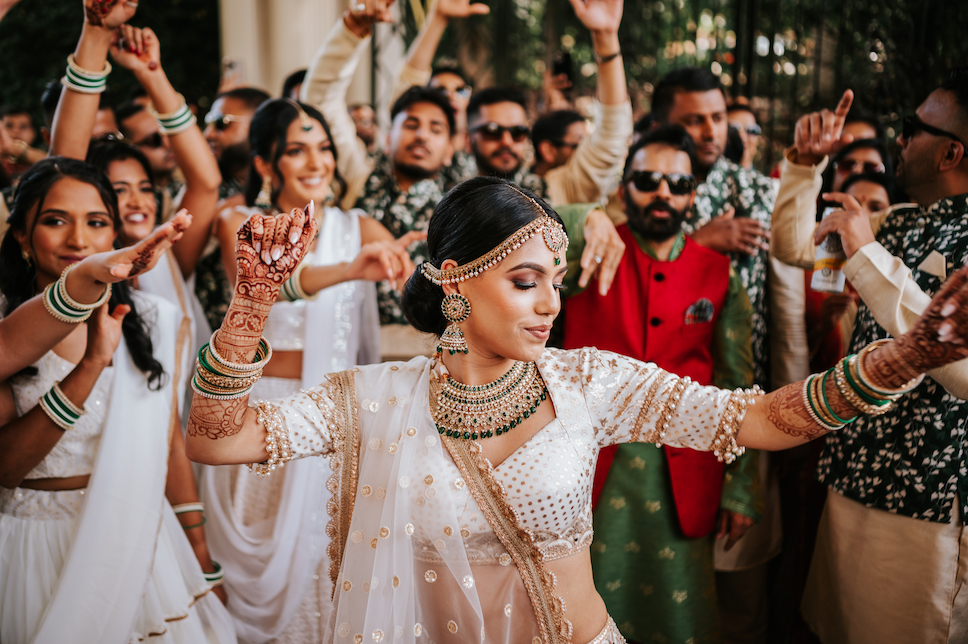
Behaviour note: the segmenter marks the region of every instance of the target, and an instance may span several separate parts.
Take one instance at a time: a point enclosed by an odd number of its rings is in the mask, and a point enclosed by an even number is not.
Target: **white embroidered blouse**
[[[733,439],[752,397],[751,392],[732,392],[701,386],[648,364],[594,349],[567,351],[547,349],[537,363],[557,416],[497,467],[480,457],[475,443],[439,436],[429,410],[430,358],[418,357],[407,363],[384,363],[329,376],[326,382],[282,401],[258,404],[260,420],[267,426],[270,449],[282,459],[329,454],[335,470],[328,489],[336,495],[330,506],[331,576],[338,589],[334,639],[364,634],[375,641],[400,627],[413,642],[433,623],[454,633],[467,628],[504,629],[491,614],[494,600],[511,619],[512,595],[506,578],[494,572],[515,562],[538,620],[536,635],[546,642],[549,630],[570,628],[555,605],[554,574],[541,574],[542,565],[586,550],[592,541],[591,487],[599,449],[615,443],[641,441],[713,451],[729,461],[742,452]],[[439,619],[441,598],[457,602],[446,625]],[[537,600],[543,591],[548,607]],[[416,606],[402,597],[417,597]],[[509,642],[515,631],[508,622]]]

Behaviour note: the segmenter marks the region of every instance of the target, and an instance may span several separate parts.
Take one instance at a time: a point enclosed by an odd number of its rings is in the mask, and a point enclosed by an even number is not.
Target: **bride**
[[[728,462],[746,447],[773,450],[792,447],[839,428],[862,411],[882,409],[919,382],[925,371],[968,356],[968,270],[954,274],[913,330],[899,339],[870,346],[846,362],[848,386],[842,373],[816,376],[768,394],[703,387],[648,364],[591,348],[569,351],[546,349],[545,343],[558,310],[568,242],[559,217],[547,204],[499,178],[475,178],[455,187],[437,206],[428,231],[429,260],[408,280],[403,297],[404,311],[416,328],[442,337],[438,355],[332,373],[318,385],[284,399],[251,403],[247,395],[272,349],[260,338],[270,306],[315,234],[315,224],[301,212],[270,218],[253,217],[238,231],[238,275],[233,302],[220,330],[199,355],[219,384],[197,387],[189,419],[187,447],[191,459],[211,464],[256,463],[254,470],[267,475],[293,458],[325,456],[332,465],[328,560],[335,598],[326,641],[624,642],[594,587],[588,547],[591,542],[591,482],[599,449],[609,444],[638,441],[710,450]],[[271,244],[278,259],[266,263],[253,248]]]

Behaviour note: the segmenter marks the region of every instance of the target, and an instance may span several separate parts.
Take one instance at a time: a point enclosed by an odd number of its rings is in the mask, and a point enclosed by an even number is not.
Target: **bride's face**
[[[536,235],[494,267],[471,279],[445,288],[445,293],[461,292],[471,303],[471,315],[459,325],[465,335],[470,352],[486,359],[503,358],[524,361],[533,361],[539,358],[549,337],[553,321],[560,310],[562,282],[566,271],[564,262],[556,266],[554,254],[548,248],[541,235]],[[453,268],[457,263],[447,259],[441,268]]]

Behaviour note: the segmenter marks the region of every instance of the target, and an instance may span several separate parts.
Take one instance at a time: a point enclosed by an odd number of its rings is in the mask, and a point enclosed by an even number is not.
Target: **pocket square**
[[[685,314],[685,325],[698,324],[711,321],[714,313],[714,307],[711,301],[706,298],[701,298],[689,307]]]
[[[946,279],[946,273],[947,263],[944,255],[935,250],[933,250],[918,267],[918,269],[940,278],[942,281]]]

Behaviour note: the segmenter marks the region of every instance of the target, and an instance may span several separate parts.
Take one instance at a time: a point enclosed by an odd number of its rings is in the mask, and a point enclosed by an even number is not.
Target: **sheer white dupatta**
[[[123,341],[113,355],[114,374],[110,403],[82,513],[71,550],[33,642],[37,644],[68,642],[123,643],[130,637],[152,567],[163,508],[169,448],[176,332],[182,313],[164,300],[136,294],[138,310],[150,325],[154,356],[163,365],[166,375],[164,386],[155,392],[148,389],[146,376],[134,365]]]
[[[228,607],[234,618],[240,641],[255,644],[280,636],[298,612],[330,541],[326,532],[327,504],[333,496],[326,486],[332,472],[326,460],[310,459],[289,463],[281,473],[284,479],[278,504],[271,519],[247,525],[238,507],[233,507],[232,500],[238,483],[223,472],[206,471],[201,478],[202,493],[211,520],[206,529],[213,556],[227,569],[226,586],[232,598]],[[379,360],[379,332],[375,286],[369,282],[346,282],[326,289],[304,304],[305,328],[301,385],[310,389],[325,380],[326,374],[350,368],[358,363]],[[360,251],[361,239],[358,210],[346,212],[336,208],[325,208],[316,247],[305,260],[312,265],[325,265],[352,261]],[[322,623],[326,623],[331,607],[328,587],[318,607]],[[244,471],[238,476],[255,476]]]

